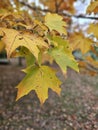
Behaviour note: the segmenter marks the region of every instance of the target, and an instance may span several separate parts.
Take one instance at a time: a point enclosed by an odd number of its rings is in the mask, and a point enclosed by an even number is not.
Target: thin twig
[[[58,13],[58,5],[57,0],[55,0],[55,13]]]
[[[97,73],[98,73],[98,67],[96,67],[89,61],[79,58],[75,57],[78,61],[82,61],[86,63],[86,69],[90,70],[88,71],[93,71]],[[96,60],[96,62],[97,62],[97,61]]]
[[[81,15],[75,15],[65,12],[58,12],[58,14],[68,17],[80,18],[85,19],[98,20],[98,17],[93,16]],[[40,9],[42,8],[32,6],[22,1],[20,3],[25,6],[26,6],[32,10],[36,11],[37,10],[42,12],[46,12],[55,13],[55,11],[52,11],[48,9]]]
[[[65,0],[61,0],[58,5],[58,9],[64,1]]]

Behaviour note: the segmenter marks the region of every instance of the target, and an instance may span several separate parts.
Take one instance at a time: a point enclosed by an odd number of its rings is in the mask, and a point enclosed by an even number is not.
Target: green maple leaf
[[[48,14],[45,16],[45,24],[50,30],[50,31],[54,30],[60,33],[61,34],[65,34],[66,35],[67,34],[65,26],[66,26],[66,24],[63,20],[62,22],[63,18],[63,17],[57,14],[46,13]]]
[[[58,81],[60,80],[56,77],[55,72],[54,70],[49,67],[45,66],[40,66],[42,67],[31,67],[25,70],[25,71],[27,74],[26,76],[20,83],[17,87],[18,88],[18,92],[16,100],[17,100],[23,96],[28,94],[31,90],[35,90],[35,92],[36,92],[39,99],[41,103],[41,104],[45,102],[45,101],[48,97],[48,89],[50,88],[57,93],[60,94],[61,88],[59,86],[61,85],[61,81]]]
[[[48,37],[51,42],[51,44],[54,44],[54,48],[50,49],[49,51],[49,55],[54,59],[61,69],[63,73],[66,73],[67,67],[67,66],[72,68],[73,69],[77,71],[79,71],[78,66],[78,64],[76,60],[75,60],[73,55],[72,54],[72,50],[70,49],[68,41],[64,39],[59,36],[50,36],[52,37]]]
[[[53,58],[59,66],[64,74],[65,72],[66,74],[67,67],[70,67],[78,72],[79,71],[78,64],[69,50],[66,50],[66,51],[62,48],[53,48],[55,49],[51,49],[49,52],[49,53]]]
[[[69,44],[68,41],[59,36],[48,36],[48,38],[51,44],[55,46],[55,47],[62,48],[62,47],[66,49],[67,48],[69,48]]]

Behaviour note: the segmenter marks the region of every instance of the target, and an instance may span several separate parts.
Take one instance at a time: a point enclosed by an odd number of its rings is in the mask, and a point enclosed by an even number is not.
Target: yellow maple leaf
[[[98,23],[95,24],[93,23],[91,24],[90,24],[88,29],[87,32],[89,33],[93,33],[96,38],[98,38]]]
[[[89,13],[90,13],[94,12],[95,14],[98,13],[98,1],[93,1],[95,2],[91,2],[91,3],[87,8],[86,12]]]
[[[2,39],[5,44],[5,47],[7,52],[7,56],[10,57],[13,51],[20,46],[23,46],[29,49],[32,54],[37,58],[35,59],[38,59],[39,49],[38,47],[43,47],[47,48],[48,47],[46,43],[42,38],[37,36],[33,34],[32,35],[28,34],[22,34],[17,31],[13,29],[0,28],[5,35],[4,36]]]
[[[83,54],[84,54],[90,50],[90,48],[93,43],[94,42],[90,39],[85,37],[80,31],[80,33],[76,33],[76,32],[72,34],[71,34],[69,38],[70,45],[73,50],[75,50],[80,49]]]
[[[57,14],[46,13],[48,14],[45,16],[45,24],[50,30],[50,31],[54,30],[60,33],[60,34],[64,34],[67,35],[66,28],[65,29],[66,25],[67,24],[63,21],[63,17]]]
[[[43,53],[42,56],[42,63],[48,63],[52,64],[53,62],[53,58],[47,53]]]
[[[1,40],[3,38],[4,34],[0,29],[0,53],[1,52],[4,50],[5,46],[4,42],[2,41]]]
[[[27,95],[31,90],[35,90],[35,92],[36,92],[39,99],[42,105],[48,97],[48,89],[50,88],[58,94],[60,94],[61,88],[59,86],[61,85],[61,81],[58,81],[60,80],[56,77],[55,72],[54,70],[47,66],[44,66],[38,67],[33,66],[23,71],[27,73],[26,77],[23,79],[17,87],[18,88],[18,92],[16,100],[17,100],[25,95]]]
[[[0,43],[0,52],[2,52],[4,50],[5,46],[5,45],[1,40]]]

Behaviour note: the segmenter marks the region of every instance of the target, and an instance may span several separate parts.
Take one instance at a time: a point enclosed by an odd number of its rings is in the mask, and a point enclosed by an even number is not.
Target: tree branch
[[[49,12],[53,13],[53,11],[46,9],[42,9],[38,7],[32,6],[22,1],[20,1],[21,4],[27,7],[32,10],[36,11],[37,10],[43,12]]]
[[[61,5],[64,1],[65,0],[61,0],[58,5],[59,8]]]
[[[72,18],[71,17],[77,18],[88,19],[94,20],[98,20],[98,17],[91,16],[83,15],[75,15],[65,12],[58,12],[58,14],[68,17]],[[48,9],[40,9],[42,8],[32,6],[22,1],[20,3],[25,6],[31,9],[32,10],[36,11],[37,10],[43,12],[45,12],[48,13],[46,12],[55,13],[55,11],[52,11]]]
[[[55,0],[55,13],[58,13],[58,5],[57,0]]]
[[[90,61],[82,59],[82,58],[75,57],[77,61],[84,61],[82,62],[86,63],[86,69],[90,70],[88,71],[93,71],[97,73],[98,73],[98,67],[96,67],[91,63],[90,62]]]

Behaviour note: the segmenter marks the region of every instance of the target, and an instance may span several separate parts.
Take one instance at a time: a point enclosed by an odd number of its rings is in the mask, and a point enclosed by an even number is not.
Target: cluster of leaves
[[[68,17],[68,19],[58,14],[62,11],[66,9],[68,13],[69,12],[74,13],[75,11],[73,4],[74,4],[75,0],[69,0],[69,2],[67,2],[63,0],[56,0],[52,2],[51,1],[51,0],[46,1],[42,0],[40,1],[43,5],[48,7],[48,9],[46,10],[42,10],[39,6],[37,11],[35,6],[33,2],[31,6],[25,3],[18,0],[14,0],[14,3],[12,3],[8,0],[5,1],[1,7],[0,18],[0,50],[1,52],[4,48],[5,49],[7,53],[7,57],[25,57],[27,67],[23,70],[26,74],[26,75],[22,81],[21,81],[17,87],[18,88],[18,92],[16,100],[27,94],[32,90],[35,90],[39,99],[42,105],[48,97],[48,89],[50,88],[58,94],[60,94],[61,88],[60,89],[61,81],[57,78],[56,73],[56,71],[52,68],[51,67],[44,64],[47,61],[51,63],[54,61],[57,63],[61,70],[64,75],[65,75],[67,71],[67,67],[69,67],[73,69],[78,72],[79,72],[79,70],[78,63],[80,67],[85,68],[88,66],[93,67],[94,74],[95,74],[98,67],[98,62],[96,59],[92,58],[90,51],[91,51],[97,56],[98,56],[97,49],[96,49],[98,45],[97,40],[94,40],[94,36],[97,38],[98,37],[98,33],[96,32],[96,28],[98,24],[90,24],[90,25],[87,31],[88,33],[89,34],[93,32],[93,37],[88,36],[85,36],[83,32],[79,30],[79,32],[74,32],[74,31],[70,34],[68,21],[72,19]],[[94,4],[94,1],[87,9],[87,13],[91,13],[92,11],[96,13],[96,9],[98,4]],[[40,12],[40,11],[49,12],[40,20],[38,16],[36,16],[35,12]],[[30,14],[25,11],[22,10],[22,4],[32,9],[33,10]],[[7,11],[4,5],[7,3],[9,4]],[[31,17],[32,15],[36,17],[36,19]],[[82,55],[77,57],[77,51],[79,56],[81,54]],[[49,13],[51,12],[52,9],[54,13]],[[41,12],[40,16],[44,14]],[[92,61],[92,64],[88,63]]]

